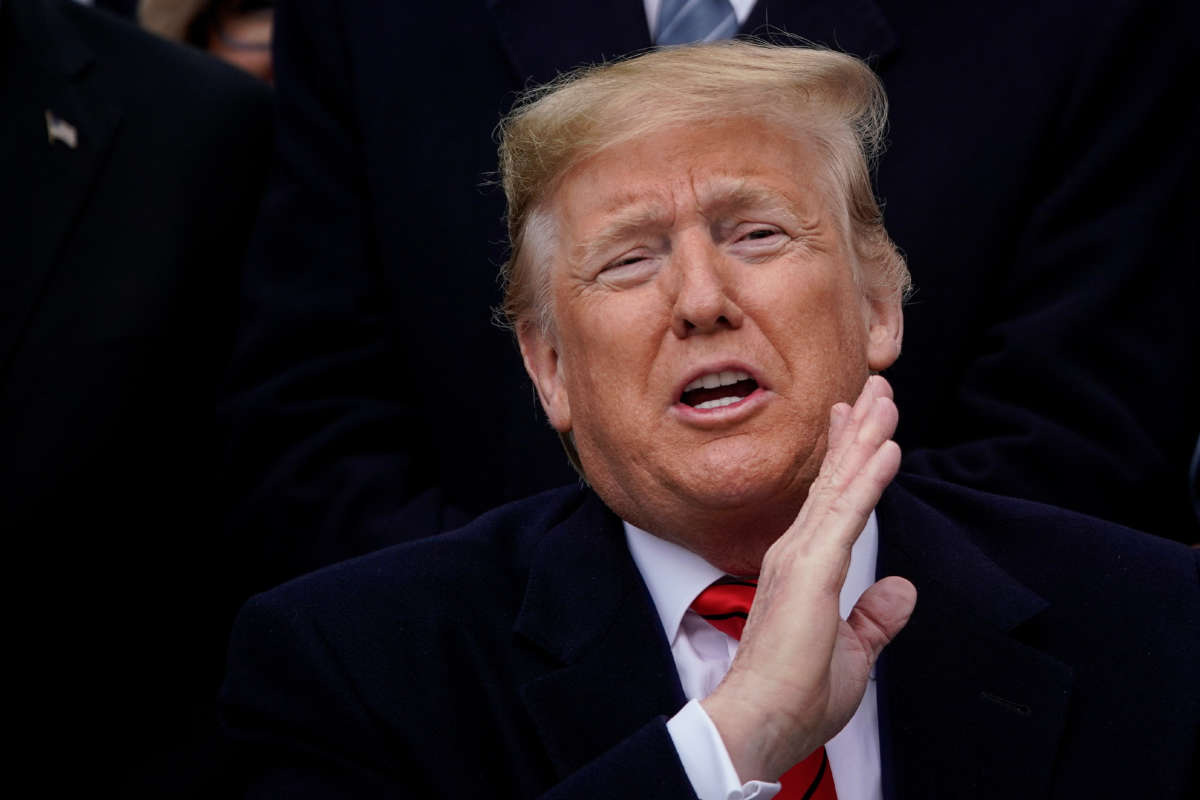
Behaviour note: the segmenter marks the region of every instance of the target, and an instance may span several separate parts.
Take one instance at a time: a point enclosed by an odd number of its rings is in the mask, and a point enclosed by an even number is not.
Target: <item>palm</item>
[[[849,564],[851,549],[882,492],[898,470],[899,450],[890,439],[898,419],[887,382],[877,377],[869,380],[853,409],[838,405],[831,412],[828,452],[795,523],[769,549],[763,561],[756,597],[735,662],[719,688],[703,702],[727,745],[740,775],[774,779],[831,738],[847,723],[862,701],[871,669],[881,651],[905,624],[915,604],[915,588],[901,577],[883,578],[865,591],[847,620],[839,619],[838,599]]]

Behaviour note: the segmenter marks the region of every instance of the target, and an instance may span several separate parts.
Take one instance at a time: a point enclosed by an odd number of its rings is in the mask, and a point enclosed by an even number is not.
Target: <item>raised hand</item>
[[[899,421],[890,386],[881,376],[870,377],[853,407],[840,402],[831,409],[827,454],[797,519],[765,554],[754,603],[736,656],[723,682],[702,703],[721,735],[741,779],[774,780],[835,735],[847,723],[862,700],[871,667],[886,644],[902,629],[916,604],[916,590],[905,578],[885,577],[866,590],[845,622],[839,617],[838,598],[849,567],[851,550],[882,492],[900,468],[900,448],[890,439]]]

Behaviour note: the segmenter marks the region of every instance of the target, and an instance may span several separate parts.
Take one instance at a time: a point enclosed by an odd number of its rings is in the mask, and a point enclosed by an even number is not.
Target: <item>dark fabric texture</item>
[[[1197,338],[1190,311],[1198,286],[1195,211],[1197,106],[1183,77],[1200,57],[1188,33],[1200,28],[1196,4],[1129,0],[954,3],[937,0],[761,0],[742,31],[781,29],[870,58],[891,99],[890,147],[877,176],[889,228],[908,257],[919,289],[907,309],[904,355],[887,374],[896,390],[907,469],[963,484],[1060,505],[1188,542],[1200,539],[1189,501],[1186,467],[1200,425]],[[469,0],[427,4],[284,0],[276,14],[279,161],[243,283],[242,327],[222,415],[232,532],[259,550],[261,585],[408,537],[444,531],[504,501],[568,481],[573,475],[538,406],[510,336],[490,323],[505,236],[501,193],[494,185],[494,125],[520,89],[576,65],[650,47],[642,3]]]
[[[236,624],[223,700],[227,731],[238,752],[246,797],[693,797],[663,723],[685,703],[661,624],[625,544],[620,522],[587,490],[568,487],[502,508],[454,533],[388,549],[311,574],[252,599]],[[973,492],[922,478],[903,477],[879,503],[880,573],[905,575],[917,585],[917,611],[879,664],[881,736],[886,798],[1194,798],[1200,691],[1193,674],[1200,652],[1200,554],[1171,542],[1045,506]]]
[[[163,796],[162,780],[176,790],[210,743],[228,628],[247,591],[231,591],[226,564],[235,561],[217,523],[213,413],[216,386],[232,350],[237,279],[269,164],[271,139],[270,90],[226,66],[146,34],[114,16],[61,1],[2,0],[0,18],[5,30],[1,89],[0,296],[0,517],[20,598],[9,606],[16,666],[26,682],[12,684],[18,706],[31,705],[25,745],[54,750],[71,768],[38,774],[46,790],[79,780],[102,794]],[[48,138],[45,111],[72,127],[76,146]],[[128,775],[140,775],[140,790],[122,783]]]

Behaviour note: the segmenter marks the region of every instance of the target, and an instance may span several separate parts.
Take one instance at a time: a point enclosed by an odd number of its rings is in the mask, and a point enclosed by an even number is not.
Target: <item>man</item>
[[[35,700],[25,739],[39,749],[69,740],[72,770],[49,770],[56,787],[77,777],[118,796],[164,796],[163,786],[204,767],[196,757],[211,743],[224,644],[234,612],[246,596],[228,587],[229,545],[221,541],[213,506],[216,455],[212,443],[214,392],[233,340],[235,286],[271,155],[270,89],[224,65],[146,34],[113,15],[59,0],[0,0],[0,249],[0,514],[13,567],[33,584],[19,590],[30,606],[15,614],[12,648],[37,691],[16,693]]]
[[[195,46],[269,83],[272,79],[270,46],[272,36],[273,14],[273,0],[141,0],[137,5],[137,17],[142,27],[170,40]]]
[[[733,3],[740,32],[762,35],[781,30],[870,59],[891,98],[890,154],[877,176],[879,192],[889,205],[889,230],[911,265],[917,289],[906,318],[907,354],[888,375],[904,413],[897,435],[908,470],[989,491],[1063,506],[1185,542],[1200,539],[1185,486],[1190,444],[1200,432],[1200,384],[1187,366],[1200,362],[1189,299],[1200,292],[1194,220],[1198,156],[1189,133],[1200,124],[1188,81],[1200,56],[1186,32],[1200,28],[1200,5],[1179,0],[1011,1],[762,0]],[[561,484],[572,476],[534,407],[515,352],[486,314],[500,299],[492,273],[504,256],[503,199],[494,186],[494,123],[521,90],[572,68],[655,46],[661,22],[655,1],[474,0],[405,4],[375,0],[286,0],[278,5],[275,31],[279,161],[247,265],[239,343],[223,408],[232,535],[258,547],[262,586],[373,548],[450,529],[497,505]]]
[[[899,357],[907,271],[885,230],[868,178],[885,120],[882,88],[860,61],[832,52],[728,43],[662,51],[573,76],[519,107],[502,126],[501,164],[512,245],[505,302],[540,401],[591,487],[565,489],[497,510],[457,533],[386,551],[310,575],[251,601],[236,626],[224,695],[229,733],[244,751],[251,796],[616,797],[897,797],[1187,797],[1194,788],[1200,693],[1192,677],[1200,648],[1200,557],[1184,547],[1055,509],[913,478],[889,486],[898,467],[897,413],[881,371]],[[751,577],[758,591],[743,632],[725,625],[745,610],[712,605],[713,594],[743,593]]]

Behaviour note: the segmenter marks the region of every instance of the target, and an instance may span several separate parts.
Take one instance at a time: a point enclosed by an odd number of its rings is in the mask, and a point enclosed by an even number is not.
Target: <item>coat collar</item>
[[[38,102],[29,112],[39,117],[28,130],[37,131],[27,143],[29,157],[34,161],[39,179],[31,189],[30,267],[23,297],[12,298],[6,306],[15,312],[0,330],[0,363],[4,363],[15,349],[43,291],[58,255],[88,196],[96,173],[105,161],[122,113],[112,91],[106,91],[97,75],[95,55],[55,4],[25,0],[5,0],[11,7],[11,20],[16,35],[32,62],[27,84]],[[75,147],[48,137],[46,112],[70,126],[75,135]]]
[[[618,3],[566,3],[555,0],[488,0],[487,4],[521,85],[545,82],[570,69],[646,50],[653,46],[642,3],[637,0],[624,0]],[[897,38],[881,9],[871,0],[759,0],[739,32],[770,39],[781,33],[802,37],[810,42],[827,45],[871,60],[881,59],[897,48]]]
[[[1049,603],[1000,568],[973,540],[972,527],[917,498],[895,482],[878,505],[881,533],[879,574],[907,576],[918,588],[917,606],[909,623],[885,651],[879,666],[881,743],[886,797],[893,798],[958,797],[991,798],[1041,796],[1048,790],[1071,691],[1072,669],[1032,646],[1030,632]],[[975,516],[987,509],[976,503]]]
[[[685,702],[669,647],[647,591],[627,548],[619,519],[589,490],[578,510],[548,533],[532,558],[524,601],[515,624],[515,635],[550,659],[530,668],[522,682],[521,695],[560,777],[566,776],[659,716],[672,716]]]

